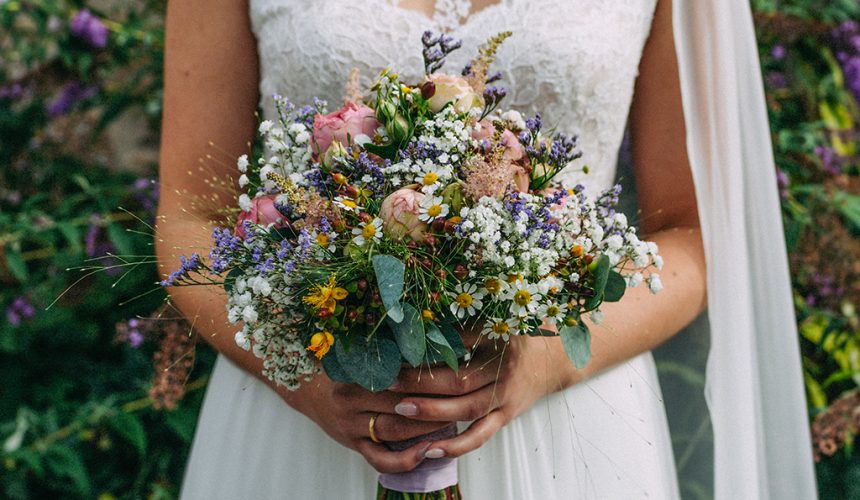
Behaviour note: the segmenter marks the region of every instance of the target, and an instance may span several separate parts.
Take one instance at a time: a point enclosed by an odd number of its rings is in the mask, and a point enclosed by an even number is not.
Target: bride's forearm
[[[696,227],[674,227],[650,234],[647,238],[657,243],[666,264],[659,272],[664,288],[660,293],[652,294],[645,283],[636,288],[628,288],[621,302],[602,304],[604,320],[600,325],[589,324],[592,335],[592,360],[585,368],[573,371],[570,382],[575,383],[651,349],[667,340],[691,322],[704,310],[707,301],[706,290],[706,268],[700,229]]]

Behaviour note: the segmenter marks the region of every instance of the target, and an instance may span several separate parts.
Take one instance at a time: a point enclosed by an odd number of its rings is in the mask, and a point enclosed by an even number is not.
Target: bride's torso
[[[468,0],[436,0],[433,17],[397,0],[366,0],[358,2],[339,0],[251,0],[251,19],[259,47],[262,106],[267,114],[272,112],[271,94],[282,94],[298,104],[310,103],[315,96],[338,105],[351,69],[358,68],[365,86],[383,69],[389,67],[416,81],[423,73],[420,36],[426,30],[444,30],[463,40],[463,48],[450,55],[442,72],[459,73],[485,40],[499,31],[509,30],[513,32],[499,52],[493,69],[502,72],[509,94],[502,106],[530,114],[541,111],[546,126],[555,126],[561,131],[578,134],[584,156],[578,164],[589,164],[591,174],[584,176],[572,168],[564,180],[567,185],[581,182],[594,189],[607,187],[614,177],[615,164],[633,93],[641,52],[648,35],[656,0],[501,0],[471,7]]]

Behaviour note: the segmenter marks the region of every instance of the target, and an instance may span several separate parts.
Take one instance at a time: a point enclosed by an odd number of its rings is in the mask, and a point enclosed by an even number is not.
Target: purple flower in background
[[[24,90],[20,83],[15,83],[5,86],[0,86],[0,99],[18,100],[23,96]]]
[[[848,88],[852,93],[857,101],[860,102],[860,29],[857,22],[853,21],[846,21],[832,31],[831,36],[834,47],[834,51],[843,71],[845,83]]]
[[[777,178],[777,182],[779,190],[780,197],[784,199],[788,197],[788,188],[790,184],[790,180],[786,173],[781,169],[777,168],[776,172]]]
[[[784,73],[775,71],[771,72],[767,75],[767,84],[771,89],[776,90],[784,89],[788,88],[788,81]]]
[[[135,197],[140,203],[144,210],[149,211],[153,211],[156,207],[159,196],[159,184],[152,179],[144,178],[138,178],[133,184],[133,188],[135,192]]]
[[[780,44],[777,44],[772,47],[771,54],[774,60],[779,61],[783,60],[787,56],[787,51],[784,45]]]
[[[19,326],[23,320],[32,318],[35,314],[35,309],[24,296],[20,296],[15,298],[6,310],[6,316],[9,323],[14,327]]]
[[[53,118],[67,113],[80,101],[94,97],[98,92],[98,88],[94,86],[83,87],[79,81],[72,81],[64,86],[57,97],[46,106],[46,112],[49,117]]]
[[[830,147],[818,146],[815,149],[815,153],[819,158],[825,171],[831,174],[840,174],[842,171],[842,162],[840,157]]]
[[[83,9],[77,13],[70,23],[70,31],[72,35],[82,40],[95,48],[102,48],[106,47],[108,38],[108,29],[101,20],[87,9]]]

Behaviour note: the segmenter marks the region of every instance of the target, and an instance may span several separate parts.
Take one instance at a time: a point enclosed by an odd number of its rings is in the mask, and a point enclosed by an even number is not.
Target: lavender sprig
[[[424,61],[425,73],[429,75],[440,69],[444,65],[445,57],[455,50],[462,46],[462,41],[445,34],[434,35],[434,33],[428,30],[423,33],[422,38],[422,43],[424,47],[422,52]]]

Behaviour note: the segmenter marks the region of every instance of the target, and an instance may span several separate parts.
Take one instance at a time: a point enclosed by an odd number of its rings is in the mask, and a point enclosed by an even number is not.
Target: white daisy
[[[553,323],[558,323],[563,321],[567,313],[567,304],[558,304],[554,302],[548,302],[540,305],[538,309],[538,317],[549,321]]]
[[[482,300],[484,296],[484,292],[479,290],[475,284],[467,284],[461,283],[456,286],[454,291],[448,294],[453,300],[450,306],[451,312],[459,319],[469,316],[473,316],[483,305]]]
[[[425,172],[419,173],[419,175],[415,177],[414,181],[423,187],[429,187],[437,185],[444,176],[441,168],[437,167],[432,167]]]
[[[352,233],[355,236],[352,241],[356,243],[357,245],[362,246],[367,242],[379,242],[382,235],[382,230],[383,220],[377,217],[370,222],[362,224],[360,227],[353,228]]]
[[[353,212],[357,213],[363,208],[353,199],[343,196],[338,196],[334,199],[336,206],[344,210]]]
[[[522,317],[535,313],[539,304],[538,298],[539,292],[536,285],[528,283],[525,279],[519,279],[510,284],[510,288],[507,295],[511,301],[510,312],[517,316]]]
[[[519,329],[519,320],[515,318],[502,319],[498,318],[494,318],[486,322],[482,331],[482,335],[486,335],[490,340],[494,340],[500,338],[507,343],[511,334],[516,334]]]
[[[334,232],[332,232],[329,234],[314,231],[311,235],[312,238],[317,244],[321,249],[327,250],[330,252],[334,252],[336,248],[333,242],[336,238],[338,234]]]
[[[419,220],[429,223],[438,218],[445,217],[449,211],[448,205],[442,203],[443,199],[442,197],[425,196],[419,207]]]

